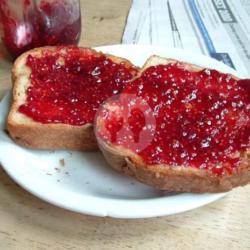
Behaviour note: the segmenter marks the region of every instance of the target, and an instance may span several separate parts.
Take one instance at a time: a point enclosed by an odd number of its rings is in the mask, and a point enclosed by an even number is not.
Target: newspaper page
[[[144,44],[161,45],[169,47],[181,48],[210,56],[225,63],[231,67],[236,69],[244,76],[250,76],[250,0],[133,0],[133,2],[128,17],[122,41],[123,43],[136,44]]]

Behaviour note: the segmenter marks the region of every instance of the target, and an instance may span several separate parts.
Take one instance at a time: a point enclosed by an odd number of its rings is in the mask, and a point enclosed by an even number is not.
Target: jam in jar
[[[14,58],[18,56],[29,49],[46,45],[60,45],[77,44],[80,38],[81,26],[81,22],[80,5],[79,0],[0,0],[0,32],[2,39],[2,41],[10,53]]]

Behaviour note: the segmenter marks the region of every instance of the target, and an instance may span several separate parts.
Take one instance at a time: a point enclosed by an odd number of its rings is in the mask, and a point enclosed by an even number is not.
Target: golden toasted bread
[[[7,122],[7,129],[10,135],[15,142],[26,147],[41,149],[57,149],[80,150],[90,150],[97,149],[96,140],[93,131],[93,118],[89,123],[78,125],[56,122],[40,122],[29,116],[19,111],[21,105],[26,104],[28,95],[29,88],[32,87],[32,70],[27,64],[27,57],[40,58],[45,57],[54,53],[63,55],[63,59],[59,62],[62,67],[67,56],[73,52],[80,51],[82,57],[95,55],[95,57],[104,56],[116,64],[120,64],[129,71],[131,69],[131,79],[137,72],[137,68],[132,65],[128,60],[111,55],[105,55],[92,49],[87,48],[67,47],[44,47],[31,50],[21,55],[15,62],[12,70],[13,90],[13,99]],[[116,77],[120,77],[110,74],[109,78]],[[85,64],[88,64],[88,60],[85,60]],[[92,84],[96,84],[94,80]]]
[[[230,172],[224,171],[220,172],[223,174],[216,174],[209,169],[204,169],[200,166],[196,167],[192,167],[187,165],[169,164],[149,164],[134,150],[125,145],[128,141],[128,135],[123,136],[119,143],[112,141],[112,140],[107,131],[107,126],[105,124],[109,114],[117,116],[116,120],[119,121],[119,110],[124,103],[119,105],[119,100],[117,107],[112,101],[104,104],[102,108],[105,112],[105,119],[103,119],[103,113],[100,111],[97,115],[95,123],[95,132],[99,146],[109,164],[118,171],[132,177],[145,184],[147,184],[158,189],[176,192],[195,192],[199,193],[210,192],[223,192],[228,191],[235,187],[244,185],[250,182],[250,162],[249,139],[248,140],[248,147],[242,152],[235,152],[233,153],[239,157],[239,165]],[[163,58],[156,56],[152,56],[147,61],[138,74],[137,83],[140,83],[140,79],[147,70],[153,66],[173,64],[177,63],[179,67],[191,72],[200,71],[203,69],[199,66],[170,59]],[[246,117],[244,126],[248,126],[248,134],[249,132],[249,118]],[[144,89],[141,86],[140,90],[143,94]],[[172,123],[173,127],[178,125]],[[237,78],[232,76],[232,78],[238,79]]]

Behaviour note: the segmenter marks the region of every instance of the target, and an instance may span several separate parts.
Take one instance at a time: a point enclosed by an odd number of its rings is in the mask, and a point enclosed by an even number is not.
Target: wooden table
[[[250,249],[250,186],[236,189],[228,194],[225,198],[204,207],[178,215],[160,218],[131,220],[123,220],[108,218],[101,218],[88,216],[71,212],[46,203],[33,196],[18,186],[0,169],[0,250],[19,249],[108,249],[155,249],[210,249],[214,250],[219,249]],[[104,0],[100,1],[82,0],[83,33],[80,44],[84,46],[92,46],[119,43],[121,38],[127,14],[130,4],[130,0]],[[7,61],[4,51],[0,47],[0,99],[11,86],[10,75],[11,62]]]

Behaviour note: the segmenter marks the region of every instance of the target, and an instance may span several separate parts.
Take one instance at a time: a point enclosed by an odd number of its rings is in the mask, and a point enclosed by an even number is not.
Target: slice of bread
[[[94,116],[85,124],[67,124],[67,122],[40,122],[20,111],[20,106],[27,104],[28,91],[32,86],[32,69],[27,64],[28,57],[38,58],[42,58],[56,53],[64,57],[59,59],[59,63],[63,66],[68,56],[69,55],[80,52],[83,59],[92,56],[98,57],[100,56],[104,56],[113,63],[121,65],[129,72],[131,72],[131,79],[137,72],[137,68],[132,63],[125,59],[111,55],[105,55],[92,49],[86,48],[70,47],[62,47],[44,47],[31,50],[21,55],[15,62],[12,70],[13,90],[13,100],[7,121],[7,130],[12,139],[17,143],[26,147],[38,149],[56,149],[79,150],[92,150],[98,148],[93,130],[93,124]],[[115,75],[109,74],[107,81],[112,80],[119,81],[119,74]],[[88,59],[83,62],[89,64]],[[93,84],[96,84],[98,89],[97,83],[93,81]],[[121,79],[121,84],[125,83]],[[80,66],[84,68],[84,64]],[[85,90],[83,88],[83,96]]]
[[[249,125],[250,123],[248,110],[248,117],[245,117],[245,125],[248,136],[247,146],[243,152],[233,152],[239,159],[239,164],[230,173],[226,170],[221,174],[217,174],[210,170],[200,167],[192,167],[188,165],[184,165],[161,163],[151,164],[146,162],[143,158],[136,150],[132,150],[128,145],[129,135],[125,133],[129,130],[124,129],[119,142],[112,140],[108,130],[109,126],[106,122],[110,115],[115,117],[113,127],[117,126],[120,116],[120,110],[123,106],[130,105],[130,103],[119,102],[122,98],[123,93],[127,93],[125,89],[121,94],[121,99],[108,101],[101,107],[97,114],[95,122],[95,132],[99,146],[109,164],[118,171],[134,178],[143,183],[162,190],[166,190],[176,192],[194,192],[198,193],[211,192],[223,192],[228,191],[235,187],[244,185],[250,182],[250,174]],[[139,80],[135,85],[140,83],[140,79],[147,73],[146,71],[153,66],[161,65],[176,64],[190,72],[201,71],[201,67],[187,63],[181,62],[171,59],[167,59],[156,56],[152,56],[147,61],[135,80]],[[178,126],[177,123],[172,123],[173,127]],[[143,92],[145,87],[139,89]],[[249,93],[245,93],[248,97],[249,101]],[[222,170],[224,166],[221,162]],[[247,89],[249,89],[249,80]],[[134,84],[132,82],[128,86]],[[150,124],[151,127],[155,124]],[[240,121],[242,119],[238,117]],[[237,78],[232,76],[232,78]],[[250,102],[248,108],[250,107]]]

